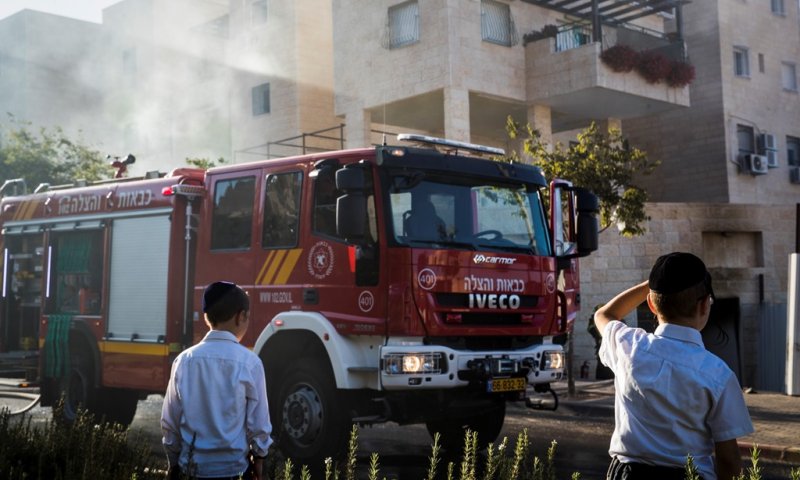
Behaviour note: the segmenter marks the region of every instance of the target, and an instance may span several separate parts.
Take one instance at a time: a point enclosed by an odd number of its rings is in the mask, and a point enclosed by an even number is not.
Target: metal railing
[[[275,147],[281,147],[285,149],[295,149],[295,153],[303,154],[324,152],[338,149],[321,146],[319,142],[314,142],[314,140],[319,140],[323,142],[336,143],[339,149],[344,149],[345,142],[344,129],[346,125],[343,123],[337,126],[311,132],[302,133],[302,134],[270,142],[234,152],[234,157],[238,154],[250,155],[268,159],[287,157],[287,154],[274,152]],[[331,135],[331,132],[337,132],[338,136]]]

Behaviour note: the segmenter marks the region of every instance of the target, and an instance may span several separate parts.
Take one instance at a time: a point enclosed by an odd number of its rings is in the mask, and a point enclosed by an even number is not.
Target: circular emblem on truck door
[[[367,291],[363,291],[359,296],[358,300],[358,304],[361,311],[366,313],[372,310],[374,303],[374,297],[371,292]]]
[[[430,268],[425,268],[418,273],[418,283],[421,288],[425,290],[431,290],[435,286],[436,282],[436,275]]]
[[[327,242],[319,241],[310,250],[307,259],[308,272],[314,277],[318,279],[322,279],[330,275],[334,266],[334,253],[332,248]]]

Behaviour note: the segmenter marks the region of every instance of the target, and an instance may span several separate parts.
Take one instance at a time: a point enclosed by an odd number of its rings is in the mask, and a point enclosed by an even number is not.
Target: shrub
[[[163,479],[164,473],[153,467],[150,448],[142,438],[130,438],[129,433],[120,424],[96,423],[91,415],[84,411],[79,412],[76,419],[70,424],[51,420],[43,425],[34,425],[30,416],[12,417],[8,410],[0,410],[0,465],[0,478],[34,478],[89,480],[138,479]],[[57,413],[53,417],[60,418],[61,414]]]
[[[630,72],[635,68],[639,61],[639,53],[632,48],[624,45],[616,45],[603,51],[600,55],[601,60],[615,72]]]
[[[552,38],[557,36],[558,32],[558,28],[556,25],[548,24],[538,30],[534,30],[530,32],[523,35],[523,45],[526,45],[531,42],[547,38]]]
[[[670,66],[670,70],[666,78],[666,82],[669,86],[679,88],[689,85],[695,79],[695,70],[694,66],[686,62],[680,61],[673,61]]]
[[[647,51],[639,54],[639,60],[636,66],[637,72],[649,83],[653,84],[667,78],[671,69],[671,61],[659,52],[651,51]]]

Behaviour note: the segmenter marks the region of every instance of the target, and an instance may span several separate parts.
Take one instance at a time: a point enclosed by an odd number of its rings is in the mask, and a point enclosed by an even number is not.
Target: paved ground
[[[800,396],[792,396],[771,392],[758,392],[752,391],[744,395],[755,429],[754,434],[740,439],[740,446],[744,453],[749,452],[754,445],[758,446],[762,453],[762,457],[791,463],[800,466]],[[609,409],[613,411],[613,397],[614,393],[613,380],[595,382],[577,381],[575,390],[577,395],[572,398],[567,397],[567,384],[559,384],[555,387],[562,395],[562,403],[576,407]]]
[[[565,472],[580,471],[584,478],[602,478],[607,461],[607,443],[613,428],[613,384],[609,381],[592,382],[576,381],[576,396],[568,397],[566,382],[554,385],[560,396],[559,412],[533,412],[518,404],[509,410],[503,435],[512,438],[523,428],[527,428],[531,435],[532,445],[543,451],[551,440],[558,440],[557,468]],[[757,444],[762,452],[762,458],[773,463],[767,465],[765,479],[789,479],[789,467],[800,467],[800,398],[775,393],[759,392],[745,395],[756,432],[740,442],[744,457],[749,457],[749,449]],[[382,476],[395,479],[424,478],[430,440],[423,425],[397,427],[394,423],[362,428],[360,435],[360,452],[381,452]],[[155,457],[162,458],[158,420],[163,399],[160,395],[152,395],[141,402],[131,428],[150,443]],[[35,407],[28,414],[36,422],[50,419],[50,408]],[[22,408],[29,400],[23,399],[0,398],[0,407],[6,405],[13,409]],[[402,435],[402,441],[398,441],[398,435]],[[366,457],[359,462],[368,462]]]

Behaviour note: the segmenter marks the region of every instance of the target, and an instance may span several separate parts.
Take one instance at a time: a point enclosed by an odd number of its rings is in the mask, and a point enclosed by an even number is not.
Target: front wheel
[[[446,417],[427,420],[426,425],[428,431],[431,436],[438,432],[440,436],[440,443],[443,449],[449,452],[458,452],[464,448],[465,440],[465,432],[469,430],[477,433],[478,448],[482,449],[497,439],[503,427],[506,409],[506,404],[504,400],[496,400],[486,410],[477,411],[471,415],[465,415],[454,417]]]
[[[336,388],[332,372],[328,364],[310,359],[303,359],[281,377],[277,409],[280,419],[274,426],[278,431],[278,445],[286,456],[292,458],[298,466],[305,464],[312,468],[320,468],[327,457],[338,457],[346,448],[351,420],[347,412],[347,407],[338,402],[340,396]]]

